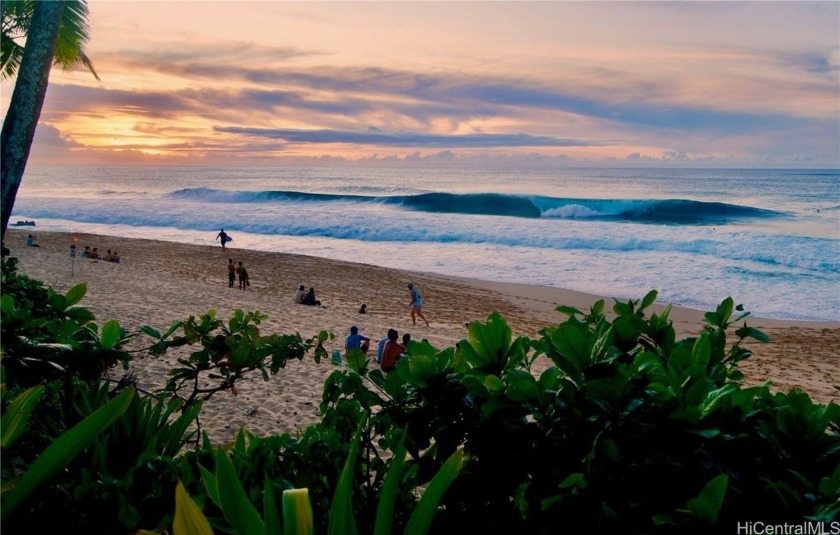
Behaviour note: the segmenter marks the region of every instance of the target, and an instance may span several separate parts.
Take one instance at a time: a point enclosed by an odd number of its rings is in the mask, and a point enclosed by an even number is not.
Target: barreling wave
[[[645,223],[695,225],[713,224],[720,225],[740,220],[782,217],[783,213],[775,211],[726,203],[678,199],[625,200],[621,199],[582,199],[488,193],[453,194],[436,192],[411,195],[378,196],[287,191],[266,191],[242,192],[201,188],[189,188],[170,193],[168,197],[208,202],[258,203],[263,202],[324,202],[379,203],[394,205],[413,210],[434,213],[446,213],[533,218],[588,219]]]

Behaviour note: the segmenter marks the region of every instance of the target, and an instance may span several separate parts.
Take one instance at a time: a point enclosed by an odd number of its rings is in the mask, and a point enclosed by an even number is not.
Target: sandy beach
[[[485,320],[491,312],[501,312],[515,333],[533,336],[543,327],[560,322],[565,317],[553,310],[561,304],[586,310],[601,297],[556,288],[500,283],[382,268],[365,264],[365,257],[346,262],[296,255],[245,250],[208,245],[191,245],[160,241],[77,234],[79,251],[87,246],[119,251],[122,263],[94,262],[69,256],[70,234],[35,232],[40,247],[26,247],[26,236],[35,229],[8,229],[5,244],[20,261],[20,271],[62,292],[83,281],[89,289],[82,303],[92,310],[99,325],[112,318],[132,332],[147,324],[161,331],[177,321],[213,309],[226,321],[233,310],[259,311],[270,316],[261,326],[262,334],[299,332],[305,339],[325,329],[337,337],[326,345],[328,350],[342,348],[351,324],[375,341],[385,336],[389,328],[411,333],[413,340],[427,339],[440,350],[466,337],[465,321]],[[266,383],[256,373],[238,387],[238,395],[219,393],[206,403],[201,423],[215,442],[229,441],[243,425],[257,435],[291,432],[317,421],[323,381],[335,368],[328,359],[317,364],[309,357],[302,362],[295,361]],[[746,322],[770,335],[771,344],[748,343],[755,355],[740,366],[749,385],[771,381],[774,389],[784,391],[799,387],[821,404],[839,400],[840,368],[840,322],[795,322],[748,317]],[[176,356],[168,353],[163,359],[147,356],[132,361],[141,388],[151,391],[163,385]],[[701,332],[703,311],[674,307],[671,316],[680,337]],[[245,263],[253,285],[246,291],[227,287],[227,258]],[[408,281],[414,282],[422,292],[429,328],[420,321],[412,326],[409,310]],[[314,288],[324,307],[294,305],[294,292],[301,285]],[[368,314],[357,313],[362,303],[367,305]],[[659,312],[667,303],[657,303],[653,308]],[[638,300],[650,289],[639,288]],[[609,309],[613,299],[605,295]]]

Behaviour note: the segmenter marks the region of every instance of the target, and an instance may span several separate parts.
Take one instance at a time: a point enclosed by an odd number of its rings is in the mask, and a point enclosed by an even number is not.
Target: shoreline
[[[270,316],[259,327],[264,334],[299,332],[305,339],[325,329],[337,337],[324,345],[327,350],[340,349],[351,325],[358,325],[361,333],[376,341],[391,328],[412,333],[412,339],[426,339],[439,350],[467,337],[463,322],[484,321],[491,312],[500,312],[515,334],[537,337],[538,330],[566,319],[553,309],[559,305],[573,306],[585,312],[601,297],[558,288],[505,283],[378,267],[368,264],[281,253],[221,247],[77,233],[79,252],[87,245],[120,252],[121,264],[69,259],[70,232],[34,232],[41,247],[26,247],[26,237],[33,229],[8,228],[5,244],[20,261],[19,271],[63,292],[79,282],[87,282],[88,292],[80,304],[91,308],[99,325],[113,318],[132,333],[147,323],[159,331],[179,320],[215,309],[220,319],[227,320],[234,309],[257,310]],[[800,388],[821,404],[840,400],[834,385],[840,384],[840,322],[813,322],[766,319],[748,316],[745,322],[771,336],[769,345],[751,341],[745,344],[755,355],[741,364],[747,386],[772,381],[774,390]],[[212,440],[231,440],[241,425],[258,435],[292,431],[316,421],[324,379],[334,370],[334,365],[305,358],[303,362],[294,361],[266,384],[256,376],[244,381],[237,397],[221,392],[206,402],[203,417]],[[167,354],[163,359],[142,356],[132,363],[142,387],[150,390],[163,385],[174,358]],[[704,311],[674,306],[670,315],[679,339],[701,332]],[[227,287],[227,258],[244,262],[253,284],[249,292]],[[424,300],[423,311],[432,326],[410,324],[408,282],[418,285]],[[294,294],[300,284],[314,288],[324,307],[309,307],[292,303]],[[656,302],[650,310],[659,313],[665,305]],[[368,314],[357,313],[362,303],[367,304]],[[650,289],[642,289],[636,299],[641,299]],[[610,311],[613,299],[604,297]]]

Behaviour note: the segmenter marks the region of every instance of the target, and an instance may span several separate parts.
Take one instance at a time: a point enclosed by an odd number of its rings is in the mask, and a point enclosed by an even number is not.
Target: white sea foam
[[[235,236],[234,247],[291,252],[371,263],[501,281],[551,285],[622,298],[638,298],[655,287],[663,301],[709,309],[730,295],[756,315],[789,319],[840,320],[840,239],[840,212],[834,210],[839,173],[813,174],[789,171],[721,171],[567,170],[554,172],[458,170],[449,175],[444,171],[365,169],[230,169],[36,168],[24,178],[12,219],[35,219],[39,229],[66,230],[212,244],[219,227]],[[554,199],[582,199],[582,204],[572,203],[544,211],[541,218],[410,210],[395,202],[371,200],[420,195],[431,192],[466,194],[501,193],[529,198],[538,206]],[[602,219],[607,212],[654,205],[666,199],[687,199],[692,210],[709,212],[706,202],[766,211],[780,215],[700,225]],[[269,193],[282,191],[337,196],[300,198]]]

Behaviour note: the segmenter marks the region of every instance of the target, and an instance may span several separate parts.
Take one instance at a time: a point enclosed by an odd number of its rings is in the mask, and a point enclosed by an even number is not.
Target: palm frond
[[[34,5],[31,1],[17,0],[3,0],[2,5],[2,35],[0,35],[0,79],[4,80],[13,77],[19,68],[23,53],[23,46],[16,41],[26,36],[31,20]]]
[[[88,23],[88,9],[87,0],[65,0],[58,40],[56,46],[54,64],[65,70],[70,70],[78,66],[86,68],[96,79],[100,80],[89,57],[82,51],[90,39],[90,29]],[[27,36],[35,4],[35,0],[2,0],[2,37],[0,41],[0,79],[7,79],[15,76],[20,66],[24,47],[18,42]]]
[[[63,11],[61,27],[55,53],[55,64],[61,66],[64,70],[69,70],[78,65],[85,66],[98,81],[99,79],[89,58],[84,54],[83,49],[89,40],[90,32],[88,21],[88,8],[86,0],[70,0],[65,2],[65,7]]]

